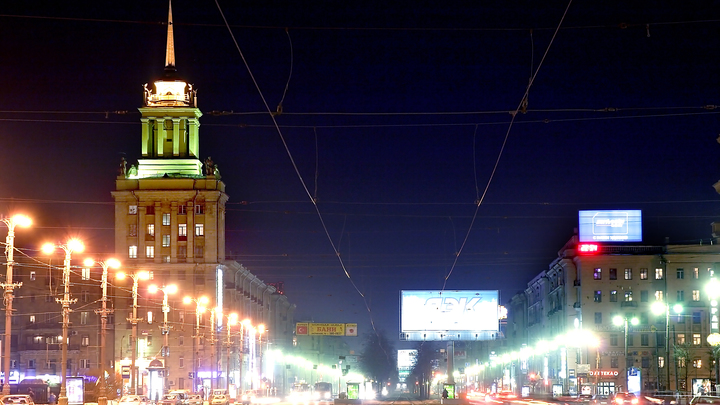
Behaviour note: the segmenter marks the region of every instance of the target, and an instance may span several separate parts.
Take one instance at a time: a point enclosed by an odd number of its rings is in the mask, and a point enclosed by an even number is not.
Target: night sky
[[[394,340],[399,333],[399,291],[403,289],[499,289],[504,303],[550,263],[573,233],[579,209],[642,209],[644,244],[711,243],[710,222],[720,219],[720,197],[711,186],[720,179],[719,66],[720,7],[708,2],[657,1],[647,2],[532,1],[436,2],[219,1],[195,1],[173,1],[177,72],[198,89],[198,106],[202,110],[200,158],[213,157],[227,186],[227,254],[266,282],[284,282],[285,293],[297,307],[297,320],[359,323],[361,335],[375,325]],[[121,156],[133,163],[139,156],[142,85],[160,77],[164,67],[167,1],[3,2],[0,11],[0,214],[24,211],[35,217],[35,228],[18,231],[17,246],[33,250],[46,241],[78,236],[85,240],[91,254],[107,255],[113,251],[113,188]],[[532,77],[526,105],[521,102]],[[241,55],[223,19],[225,15]]]

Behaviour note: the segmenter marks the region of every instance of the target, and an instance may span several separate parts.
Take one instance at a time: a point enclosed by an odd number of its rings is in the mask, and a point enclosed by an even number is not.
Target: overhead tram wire
[[[386,31],[391,32],[395,31],[442,32],[502,32],[527,31],[531,28],[524,27],[498,27],[494,28],[480,27],[388,27],[312,26],[271,26],[215,24],[205,23],[183,23],[175,22],[174,25],[201,27],[214,27],[250,29],[284,30],[289,29],[300,31]],[[640,28],[645,29],[654,26],[687,25],[698,25],[719,23],[720,19],[708,19],[698,20],[689,20],[619,23],[565,26],[559,29],[564,30],[618,29]],[[166,25],[167,21],[121,20],[74,17],[44,16],[12,14],[0,14],[0,18],[9,18],[64,21],[93,22],[119,24]],[[536,31],[557,31],[558,27],[541,27],[532,29]]]
[[[506,145],[514,122],[523,105],[527,99],[531,88],[551,48],[570,7],[573,0],[569,0],[566,8],[541,59],[537,68],[531,78],[520,101],[517,106],[508,127],[500,150],[494,166],[482,195],[476,203],[476,208],[464,239],[459,250],[455,255],[454,261],[443,282],[442,291],[446,289],[447,281],[452,274],[457,264],[458,260],[466,245],[473,227],[475,221],[478,215],[479,209],[482,204],[492,182],[503,154]]]
[[[370,316],[370,322],[373,329],[379,337],[379,333],[376,328],[371,309],[364,294],[359,289],[351,277],[339,252],[329,233],[327,226],[320,211],[316,201],[310,191],[300,172],[294,159],[284,136],[278,124],[275,116],[269,106],[258,83],[257,82],[237,41],[217,0],[214,1],[220,13],[233,42],[258,93],[274,125],[297,176],[300,181],[307,196],[314,207],[326,236],[337,258],[344,273],[357,293],[362,297],[365,306]],[[387,358],[390,358],[389,354],[385,352]],[[384,352],[386,348],[382,348]]]

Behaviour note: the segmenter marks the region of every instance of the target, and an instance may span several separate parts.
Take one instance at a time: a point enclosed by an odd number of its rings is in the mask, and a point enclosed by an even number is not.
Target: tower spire
[[[171,0],[169,0],[168,26],[167,37],[166,51],[165,70],[168,71],[176,71],[175,62],[174,41],[173,28],[172,13]]]

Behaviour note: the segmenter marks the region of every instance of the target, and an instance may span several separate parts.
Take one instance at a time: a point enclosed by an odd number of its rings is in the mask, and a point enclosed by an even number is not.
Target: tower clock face
[[[137,206],[135,205],[130,205],[129,208],[129,214],[137,214]]]

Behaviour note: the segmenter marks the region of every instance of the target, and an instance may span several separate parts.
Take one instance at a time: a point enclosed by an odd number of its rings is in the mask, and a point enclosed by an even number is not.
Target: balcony
[[[637,308],[638,306],[637,302],[635,301],[622,301],[621,303],[621,307],[626,308]]]

